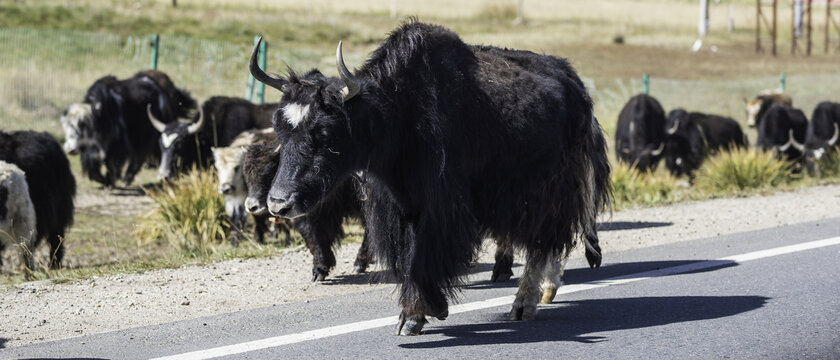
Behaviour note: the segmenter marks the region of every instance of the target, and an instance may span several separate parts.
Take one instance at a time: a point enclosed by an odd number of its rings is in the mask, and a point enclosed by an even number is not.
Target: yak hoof
[[[509,316],[510,319],[515,321],[524,320],[532,320],[535,318],[536,310],[536,305],[529,305],[517,304],[515,303],[512,307]]]
[[[409,318],[401,314],[396,328],[396,334],[399,336],[413,336],[420,335],[423,327],[427,322],[424,317],[419,318],[421,319]]]
[[[551,287],[544,290],[540,301],[541,304],[551,304],[553,301],[556,295],[558,289],[555,287]]]
[[[361,274],[366,272],[366,267],[359,265],[358,265],[354,267],[353,272],[353,273],[357,274]]]
[[[313,283],[322,282],[325,280],[325,276],[327,275],[320,273],[316,273],[315,275],[314,273],[312,280],[311,280]]]

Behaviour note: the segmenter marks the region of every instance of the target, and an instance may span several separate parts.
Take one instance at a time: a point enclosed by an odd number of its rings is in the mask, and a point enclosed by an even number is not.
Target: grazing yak
[[[58,142],[50,134],[27,131],[8,132],[0,131],[0,160],[14,164],[24,171],[29,190],[29,195],[34,206],[36,221],[35,237],[31,250],[35,248],[42,239],[46,238],[50,245],[50,267],[55,269],[60,267],[64,252],[65,231],[73,222],[76,183],[70,168],[69,162]]]
[[[190,169],[194,166],[200,168],[208,168],[213,162],[211,147],[228,147],[238,135],[246,130],[267,128],[271,126],[271,117],[277,104],[254,104],[245,99],[229,97],[216,96],[209,99],[202,104],[194,122],[190,123],[173,122],[169,123],[158,120],[151,111],[148,115],[150,122],[160,134],[160,151],[161,155],[158,176],[162,180],[170,179]]]
[[[313,256],[312,281],[323,281],[336,264],[336,260],[333,250],[345,237],[342,225],[344,218],[358,219],[365,225],[358,193],[351,179],[347,179],[333,191],[328,194],[306,215],[294,220],[294,227],[301,234],[308,249]],[[247,148],[242,168],[248,193],[245,203],[246,210],[255,215],[268,215],[266,201],[270,187],[278,169],[280,158],[279,143],[276,138],[269,142],[253,144]],[[354,272],[359,273],[365,272],[370,263],[369,237],[366,231],[360,248],[354,263]]]
[[[5,247],[13,248],[19,247],[23,264],[29,269],[34,269],[34,264],[31,252],[34,247],[36,224],[35,210],[31,200],[24,172],[16,165],[0,160],[0,266],[2,266],[2,253]]]
[[[759,122],[772,104],[781,104],[789,107],[792,106],[792,100],[789,95],[777,90],[765,90],[755,98],[750,100],[746,100],[747,125],[750,127],[757,127]]]
[[[801,110],[777,103],[773,103],[759,120],[758,129],[757,146],[766,151],[775,150],[778,154],[780,158],[784,158],[791,161],[798,161],[802,159],[805,149],[804,145],[808,123],[804,113]]]
[[[402,335],[419,335],[429,316],[444,320],[449,314],[448,303],[475,258],[484,237],[491,237],[525,250],[526,262],[509,318],[517,320],[534,319],[538,301],[551,302],[561,281],[562,264],[578,240],[591,244],[596,239],[595,216],[609,202],[610,186],[605,140],[593,112],[592,99],[574,69],[563,59],[523,51],[468,45],[447,28],[411,21],[395,29],[354,75],[345,67],[339,42],[336,58],[340,78],[327,77],[317,70],[281,78],[267,74],[257,66],[256,46],[252,53],[250,69],[255,78],[284,93],[273,122],[281,144],[280,163],[266,202],[270,213],[293,219],[308,216],[328,194],[334,193],[358,171],[364,171],[363,185],[369,195],[364,207],[371,247],[400,282],[399,301],[402,309],[395,333]]]
[[[639,94],[630,99],[620,112],[616,129],[615,142],[616,158],[642,171],[655,170],[664,150],[666,117],[663,108],[655,98],[646,94]]]
[[[123,179],[124,185],[129,186],[144,163],[157,163],[157,147],[158,135],[147,119],[146,110],[148,105],[159,119],[165,122],[176,122],[177,117],[187,117],[195,107],[195,102],[186,91],[176,88],[166,74],[159,71],[150,70],[139,72],[129,79],[118,80],[113,76],[106,76],[97,80],[87,91],[83,102],[69,105],[61,117],[61,122],[65,135],[64,150],[71,154],[80,153],[83,173],[93,180],[108,186],[113,186],[122,173],[124,165],[128,162]],[[100,171],[104,162],[106,170],[105,176]]]
[[[813,113],[807,129],[805,141],[805,160],[808,171],[811,176],[819,176],[819,162],[826,153],[834,153],[838,145],[838,138],[840,138],[840,103],[826,101],[818,104]]]
[[[247,213],[245,207],[245,202],[248,192],[242,169],[242,164],[247,146],[259,141],[266,141],[274,137],[273,129],[269,128],[268,131],[247,131],[241,134],[227,147],[213,147],[212,151],[219,185],[219,193],[223,195],[225,202],[225,208],[234,232],[231,238],[231,244],[236,246],[242,235],[242,229],[246,222]],[[254,240],[259,243],[264,243],[264,235],[268,227],[269,213],[253,214],[254,226]],[[288,225],[278,223],[285,234],[285,241],[288,245],[291,241],[291,236]]]
[[[720,151],[728,151],[734,148],[744,148],[748,147],[748,141],[739,124],[731,118],[694,112],[688,112],[683,109],[676,109],[669,112],[667,122],[664,158],[666,167],[675,176],[687,175],[693,179],[693,172],[698,169],[707,155],[712,155]]]

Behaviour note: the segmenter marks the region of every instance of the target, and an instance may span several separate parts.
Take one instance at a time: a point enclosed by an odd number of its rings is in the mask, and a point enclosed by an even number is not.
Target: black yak
[[[746,114],[747,118],[746,122],[749,127],[758,127],[758,124],[771,105],[776,104],[785,105],[789,107],[792,106],[792,100],[790,96],[782,92],[775,90],[765,90],[753,99],[749,100],[745,100],[746,104]]]
[[[217,96],[209,99],[203,103],[193,123],[186,123],[176,122],[168,123],[158,120],[150,110],[148,115],[151,123],[160,134],[160,151],[161,155],[158,176],[161,180],[170,179],[190,169],[194,166],[198,168],[206,168],[212,165],[213,159],[211,147],[228,147],[238,135],[247,130],[267,128],[271,127],[271,117],[277,104],[254,104],[245,99],[229,97]]]
[[[50,243],[50,262],[50,268],[59,268],[64,254],[65,231],[73,222],[76,183],[68,161],[61,147],[52,135],[45,132],[20,131],[8,132],[0,131],[0,160],[17,165],[25,174],[31,200],[35,208],[36,222],[36,232],[32,250],[44,237]]]
[[[805,147],[805,160],[808,171],[811,176],[819,176],[819,162],[826,153],[835,153],[839,144],[837,139],[840,139],[840,103],[826,101],[819,104],[814,110],[806,132]]]
[[[281,143],[280,164],[266,202],[271,213],[292,219],[306,216],[325,198],[359,171],[364,171],[364,187],[370,193],[364,207],[371,247],[400,282],[399,303],[403,306],[396,332],[401,335],[418,335],[429,316],[444,320],[448,315],[448,300],[469,268],[484,238],[489,236],[526,251],[526,264],[510,314],[512,320],[534,319],[538,300],[551,301],[559,285],[563,262],[579,239],[589,244],[596,243],[595,216],[609,201],[609,168],[602,129],[593,115],[593,102],[582,82],[567,60],[525,51],[466,45],[456,34],[442,27],[411,21],[395,29],[354,75],[344,64],[339,41],[336,57],[340,77],[330,78],[315,70],[280,78],[265,73],[257,66],[256,51],[252,52],[251,71],[256,78],[284,93],[273,121]]]
[[[71,154],[80,154],[83,171],[90,179],[111,187],[122,175],[124,164],[128,162],[122,182],[129,186],[144,163],[156,164],[158,156],[157,148],[158,134],[150,124],[146,115],[147,106],[164,122],[174,122],[179,117],[187,117],[195,107],[195,102],[186,91],[176,88],[166,74],[159,71],[150,70],[139,72],[129,79],[119,80],[113,76],[106,76],[97,80],[87,91],[83,103],[70,104],[61,117],[62,127],[65,133],[64,150]],[[104,163],[107,172],[102,176],[101,168]]]
[[[630,99],[621,110],[618,119],[615,137],[615,150],[617,159],[628,164],[642,171],[655,170],[664,150],[666,117],[664,110],[658,101],[650,95],[644,94],[638,94]]]
[[[683,109],[676,109],[669,112],[666,129],[667,135],[665,143],[665,165],[674,176],[688,175],[691,179],[695,170],[699,168],[706,156],[715,154],[720,151],[728,151],[734,148],[744,148],[748,146],[748,141],[739,124],[731,118],[694,112],[688,112]]]
[[[778,153],[779,157],[795,162],[802,160],[805,149],[804,145],[808,123],[807,119],[802,111],[798,109],[777,103],[773,103],[759,120],[758,129],[757,146],[766,151],[774,150]]]
[[[353,183],[348,179],[305,216],[294,220],[294,228],[301,234],[308,249],[313,256],[312,281],[323,281],[336,264],[336,259],[332,249],[345,237],[342,225],[344,218],[356,219],[364,223],[360,201]],[[245,202],[245,209],[256,216],[268,216],[266,198],[280,162],[279,143],[275,140],[270,142],[253,144],[247,148],[242,166],[243,175],[248,192]],[[367,231],[354,263],[354,272],[359,273],[365,272],[371,261]]]

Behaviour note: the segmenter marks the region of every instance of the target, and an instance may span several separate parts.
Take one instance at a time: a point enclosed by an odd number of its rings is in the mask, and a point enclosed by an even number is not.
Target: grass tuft
[[[756,190],[764,190],[780,186],[797,179],[798,175],[792,174],[792,164],[786,161],[777,159],[776,154],[772,152],[766,152],[756,149],[737,149],[730,152],[723,152],[706,160],[697,173],[695,180],[695,187],[698,192],[710,195],[723,194],[740,194]]]
[[[683,195],[677,179],[662,169],[652,172],[641,172],[624,163],[620,163],[613,166],[611,176],[615,200],[615,205],[617,209],[658,205],[670,203],[680,200]]]
[[[172,182],[163,184],[159,189],[149,190],[148,195],[158,206],[153,208],[142,220],[138,229],[140,240],[166,242],[173,248],[200,256],[207,256],[217,251],[217,245],[224,243],[228,236],[230,225],[225,212],[223,197],[218,194],[213,171],[193,171]]]

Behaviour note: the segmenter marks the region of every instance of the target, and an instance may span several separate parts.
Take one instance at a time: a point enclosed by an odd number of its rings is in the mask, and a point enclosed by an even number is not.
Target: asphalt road
[[[364,293],[111,332],[0,350],[0,358],[93,358],[138,359],[172,356],[176,358],[206,358],[211,357],[260,359],[327,358],[394,358],[452,359],[497,358],[652,359],[840,359],[840,238],[840,218],[823,221],[613,253],[606,252],[602,268],[590,270],[583,259],[570,261],[562,290],[553,304],[541,306],[535,321],[517,323],[504,318],[516,288],[515,280],[500,284],[488,283],[490,264],[479,264],[447,321],[432,321],[420,337],[395,337],[393,327],[398,310],[393,291],[374,290]],[[344,281],[364,281],[363,276]]]

